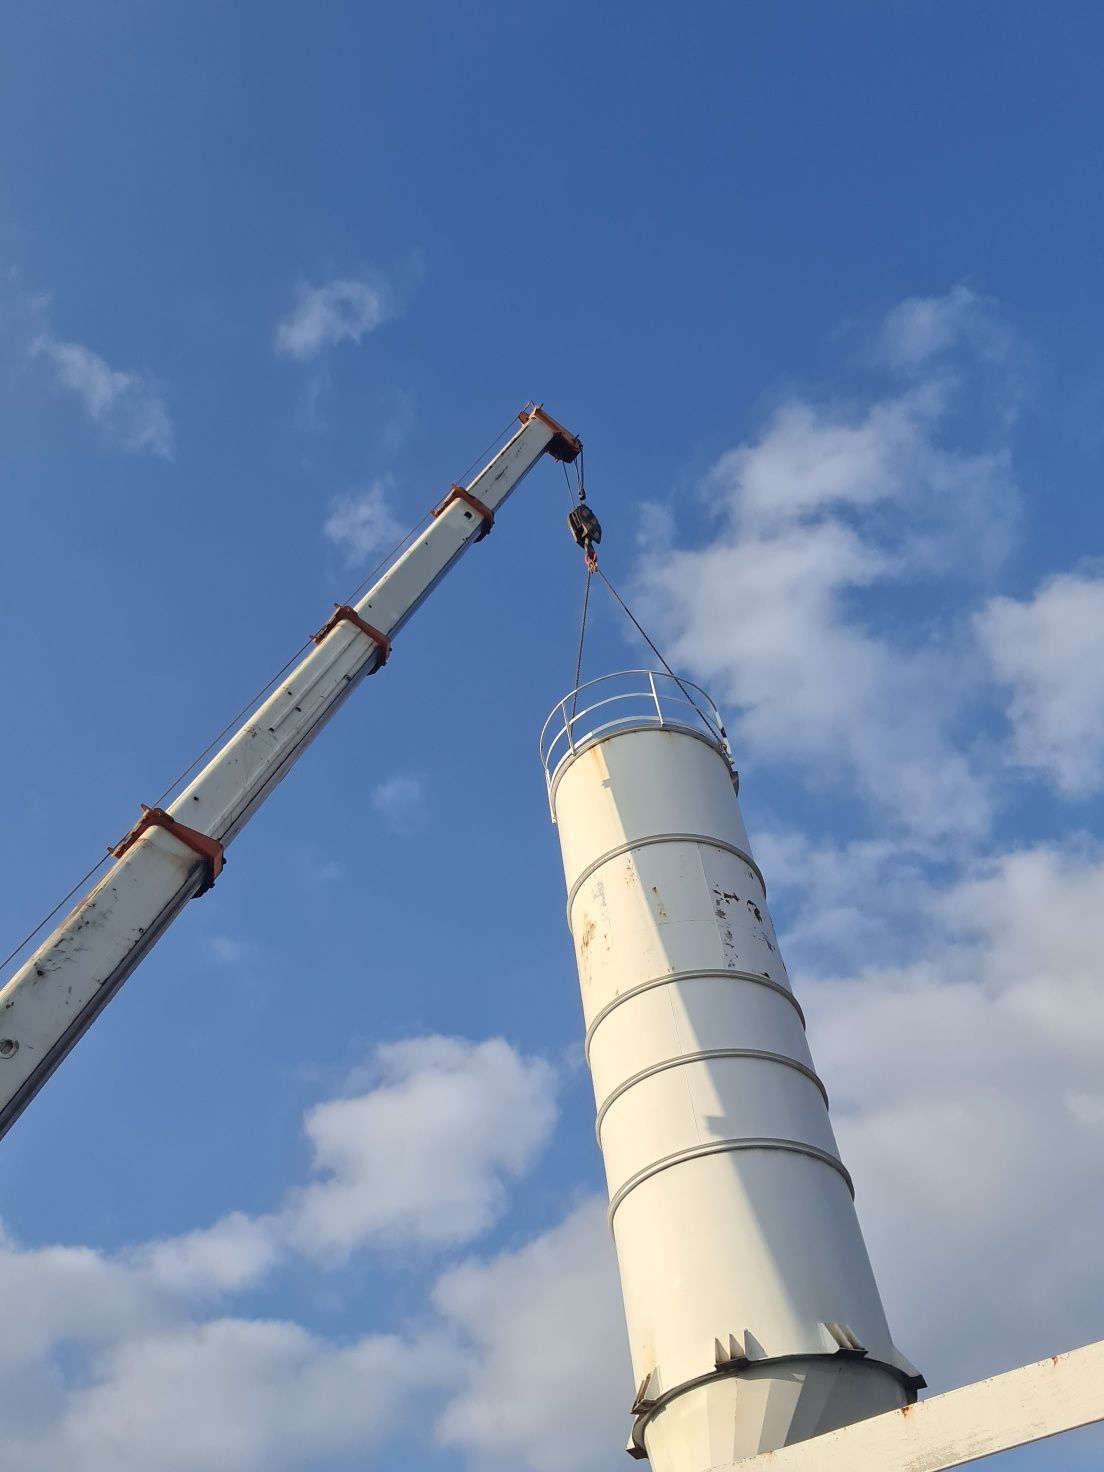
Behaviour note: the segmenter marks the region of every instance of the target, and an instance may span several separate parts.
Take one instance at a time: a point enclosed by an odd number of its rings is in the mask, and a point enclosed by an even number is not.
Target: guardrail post
[[[656,708],[658,724],[662,726],[664,723],[663,716],[655,683],[654,672],[648,671],[648,678],[652,696]]]

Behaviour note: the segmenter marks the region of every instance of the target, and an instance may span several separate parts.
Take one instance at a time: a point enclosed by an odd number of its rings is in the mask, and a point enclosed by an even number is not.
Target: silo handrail
[[[699,686],[678,676],[646,669],[634,669],[600,676],[577,685],[556,704],[541,730],[539,748],[549,788],[561,764],[598,736],[613,729],[640,725],[677,726],[703,732],[727,759],[732,757],[720,712],[708,694]],[[631,688],[610,693],[596,691],[593,687],[608,687],[612,681],[633,681]],[[584,690],[602,695],[579,708],[578,699]],[[628,702],[631,708],[615,714],[607,708]],[[605,717],[597,718],[601,711],[608,712]],[[702,704],[689,694],[694,691]]]

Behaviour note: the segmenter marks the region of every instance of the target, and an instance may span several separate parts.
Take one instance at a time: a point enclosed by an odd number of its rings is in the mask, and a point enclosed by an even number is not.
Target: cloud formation
[[[1104,577],[1064,573],[1045,582],[1031,600],[1019,601],[1005,597],[992,599],[976,617],[975,630],[996,679],[1008,689],[1008,716],[1012,726],[1011,762],[1043,773],[1067,796],[1082,796],[1101,790],[1104,780]]]
[[[337,1455],[370,1455],[409,1414],[412,1398],[431,1384],[438,1391],[449,1376],[431,1345],[392,1335],[368,1335],[344,1345],[321,1339],[296,1324],[267,1319],[195,1318],[185,1302],[166,1294],[142,1267],[119,1263],[89,1249],[57,1248],[28,1251],[7,1243],[0,1247],[0,1279],[13,1305],[24,1304],[20,1333],[7,1338],[0,1381],[0,1410],[5,1424],[5,1465],[33,1472],[262,1472],[284,1472],[324,1465]]]
[[[333,1266],[364,1248],[451,1249],[473,1241],[493,1226],[506,1208],[508,1185],[522,1176],[549,1140],[557,1115],[555,1070],[541,1058],[522,1054],[499,1037],[476,1042],[430,1034],[377,1047],[367,1068],[356,1072],[346,1093],[313,1106],[303,1119],[315,1180],[295,1187],[266,1215],[229,1214],[208,1227],[139,1245],[124,1260],[162,1291],[203,1296],[235,1292],[255,1285],[293,1253]]]
[[[341,278],[319,285],[300,284],[296,289],[294,306],[277,326],[275,340],[278,353],[303,361],[315,359],[326,350],[343,342],[358,344],[392,315],[388,294],[381,281],[359,278]]]
[[[933,380],[864,405],[841,407],[794,399],[777,409],[760,437],[721,456],[706,480],[719,531],[708,544],[644,555],[637,569],[636,585],[654,623],[665,628],[673,660],[735,708],[738,747],[831,783],[852,782],[862,796],[920,835],[979,834],[988,826],[991,802],[985,779],[958,748],[953,731],[970,673],[933,629],[882,630],[863,614],[857,597],[902,583],[917,586],[970,576],[961,550],[968,547],[974,564],[1000,561],[1017,495],[1006,455],[999,451],[969,450],[943,442],[951,399],[946,384]]]
[[[308,1255],[338,1259],[363,1244],[454,1245],[470,1241],[488,1228],[505,1209],[507,1183],[520,1177],[550,1135],[555,1118],[555,1078],[551,1067],[540,1059],[522,1057],[500,1038],[474,1044],[453,1038],[427,1037],[381,1046],[375,1054],[375,1085],[367,1092],[319,1105],[307,1115],[305,1126],[319,1180],[293,1195],[285,1215],[288,1238]]]
[[[424,830],[429,817],[424,779],[416,775],[397,775],[378,785],[372,792],[371,800],[373,808],[392,832],[404,837],[411,837]]]
[[[364,563],[374,555],[389,550],[400,540],[404,531],[393,513],[389,499],[390,481],[381,477],[363,489],[338,496],[332,501],[329,514],[323,526],[323,533],[331,543],[343,551],[348,565]]]
[[[441,1401],[466,1381],[459,1331],[448,1317],[337,1343],[288,1321],[220,1313],[225,1298],[255,1288],[294,1252],[332,1267],[356,1247],[401,1243],[455,1248],[488,1228],[505,1206],[505,1182],[518,1178],[544,1143],[555,1117],[553,1072],[542,1060],[522,1057],[499,1038],[476,1043],[429,1036],[381,1048],[374,1059],[372,1088],[317,1106],[305,1122],[320,1180],[290,1194],[280,1210],[260,1218],[234,1212],[212,1226],[110,1255],[87,1247],[26,1248],[0,1235],[0,1293],[21,1330],[0,1342],[0,1412],[5,1428],[5,1464],[40,1472],[303,1472],[352,1457],[363,1466],[397,1429],[415,1437],[434,1420]]]
[[[211,1226],[173,1237],[144,1244],[129,1255],[129,1261],[152,1284],[171,1293],[202,1296],[230,1293],[252,1286],[263,1279],[281,1257],[282,1244],[278,1221],[270,1217],[253,1217],[235,1211]]]
[[[447,1324],[458,1331],[467,1351],[458,1359],[463,1379],[444,1409],[436,1431],[443,1444],[465,1448],[479,1467],[554,1472],[606,1472],[618,1465],[631,1422],[629,1411],[634,1391],[614,1255],[606,1224],[606,1201],[594,1198],[577,1207],[566,1219],[515,1251],[506,1251],[486,1261],[472,1260],[443,1274],[433,1292],[433,1303]]]
[[[942,296],[904,299],[887,314],[879,337],[879,349],[884,359],[896,368],[917,369],[964,344],[977,354],[994,363],[1005,363],[1015,348],[1013,337],[993,303],[961,284]]]
[[[151,379],[137,372],[114,369],[100,356],[78,343],[62,341],[47,333],[37,335],[31,345],[31,352],[51,366],[59,383],[79,396],[90,418],[99,425],[109,441],[120,448],[133,452],[148,451],[164,459],[171,459],[173,454],[173,429],[164,400]]]
[[[832,1096],[833,1120],[845,1159],[857,1182],[857,1203],[897,1342],[937,1388],[1013,1366],[1100,1336],[1097,1307],[1104,1298],[1104,1271],[1097,1243],[1104,1210],[1104,1177],[1084,1166],[1104,1151],[1104,1073],[1101,1068],[1104,1004],[1098,960],[1104,941],[1104,853],[1048,845],[977,861],[950,885],[917,886],[913,900],[926,942],[897,964],[872,965],[799,986],[817,1063]],[[874,909],[882,899],[874,885],[865,900]]]

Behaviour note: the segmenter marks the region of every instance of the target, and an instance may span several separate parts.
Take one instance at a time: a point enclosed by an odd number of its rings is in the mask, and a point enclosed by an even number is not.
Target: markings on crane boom
[[[481,541],[493,528],[495,519],[493,510],[463,487],[453,483],[448,494],[431,512],[432,518],[437,519],[452,505],[458,500],[465,503],[482,518],[484,524],[474,541]],[[470,517],[471,512],[465,512],[466,516]]]

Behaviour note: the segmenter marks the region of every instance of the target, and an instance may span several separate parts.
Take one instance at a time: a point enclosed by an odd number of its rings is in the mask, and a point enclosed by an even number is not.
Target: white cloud
[[[381,430],[381,442],[384,453],[390,458],[394,458],[408,440],[416,422],[415,398],[408,390],[397,389],[394,396],[394,406]]]
[[[320,1104],[306,1116],[306,1130],[321,1180],[293,1194],[286,1211],[286,1235],[303,1253],[337,1260],[362,1244],[456,1245],[470,1240],[488,1228],[506,1208],[506,1183],[522,1175],[548,1138],[555,1120],[555,1076],[543,1059],[523,1057],[500,1038],[476,1044],[455,1038],[425,1037],[382,1046],[376,1051],[377,1084],[365,1093]]]
[[[768,529],[783,527],[819,511],[846,506],[865,506],[899,498],[912,488],[918,472],[929,480],[947,472],[929,437],[944,405],[939,390],[929,387],[875,403],[857,412],[826,410],[799,399],[779,407],[762,438],[756,445],[743,445],[721,457],[713,471],[710,481],[747,531],[766,521]]]
[[[963,696],[965,671],[933,635],[918,639],[878,632],[856,610],[855,595],[893,581],[929,579],[950,558],[941,552],[951,524],[980,561],[985,541],[964,532],[983,506],[998,529],[1006,525],[998,504],[1012,493],[1006,468],[998,458],[943,449],[935,437],[943,400],[930,392],[907,395],[843,419],[807,404],[791,404],[778,412],[759,441],[722,456],[709,480],[722,526],[711,546],[643,557],[636,580],[653,624],[665,630],[667,650],[677,666],[703,679],[715,696],[737,707],[737,748],[806,768],[820,785],[850,778],[868,798],[923,835],[985,830],[989,804],[984,784],[955,746],[950,730]]]
[[[785,933],[787,961],[798,977],[807,967],[818,972],[902,959],[927,935],[927,921],[918,898],[930,892],[933,866],[946,857],[940,845],[882,837],[854,839],[840,844],[813,839],[795,829],[766,830],[755,833],[754,853],[769,882],[773,917]]]
[[[915,368],[949,352],[964,342],[983,357],[993,362],[1004,362],[1012,350],[1012,336],[990,302],[960,284],[942,296],[906,299],[888,313],[881,332],[880,347],[885,359],[897,368]]]
[[[956,369],[912,373],[903,389],[895,379],[881,395],[850,403],[791,397],[773,413],[760,435],[719,456],[702,487],[715,527],[704,545],[648,549],[639,560],[635,582],[650,625],[663,630],[665,653],[737,712],[732,728],[738,753],[798,768],[818,789],[855,787],[862,799],[922,837],[977,835],[989,826],[989,777],[960,745],[958,723],[976,685],[975,653],[947,622],[947,586],[992,575],[1008,550],[1020,506],[999,414],[985,417],[994,442],[964,445],[957,413],[963,387],[976,372],[979,348],[971,344],[959,353]],[[927,316],[954,321],[970,305],[960,292],[924,304]],[[890,621],[882,610],[898,588],[919,599],[919,613]]]
[[[97,1345],[153,1330],[171,1319],[170,1308],[144,1277],[124,1262],[115,1262],[89,1247],[56,1245],[25,1250],[6,1236],[0,1239],[0,1297],[19,1332],[0,1337],[0,1405],[4,1387],[17,1383],[39,1365],[45,1370],[55,1346],[68,1340]]]
[[[798,986],[818,1066],[828,1086],[843,1154],[856,1179],[858,1204],[896,1341],[937,1387],[999,1370],[1099,1337],[1104,1270],[1099,1251],[1099,1225],[1104,1215],[1104,1176],[1090,1165],[1104,1150],[1104,1003],[1098,959],[1104,946],[1104,858],[1040,847],[986,861],[944,892],[918,887],[915,901],[930,942],[912,964],[863,968],[848,977]]]
[[[401,538],[403,531],[392,510],[389,501],[389,480],[377,479],[364,489],[337,497],[332,501],[329,515],[323,526],[324,535],[336,546],[343,550],[349,563],[364,562],[376,553],[390,549]]]
[[[64,1259],[72,1272],[88,1271],[99,1286],[104,1274],[121,1273],[161,1294],[208,1298],[255,1286],[294,1252],[335,1264],[362,1246],[454,1247],[469,1242],[493,1225],[506,1207],[506,1185],[525,1173],[550,1136],[557,1115],[555,1070],[541,1058],[522,1054],[500,1038],[475,1043],[458,1038],[425,1036],[378,1046],[368,1067],[353,1074],[349,1093],[314,1106],[303,1119],[316,1180],[288,1191],[276,1211],[255,1217],[235,1211],[206,1228],[138,1245],[114,1262],[87,1255]]]
[[[424,779],[415,775],[399,775],[385,781],[374,789],[371,798],[372,806],[391,830],[404,837],[412,837],[424,829],[429,818]]]
[[[315,286],[301,284],[297,287],[295,303],[291,311],[277,326],[276,343],[279,352],[301,360],[314,359],[326,349],[342,342],[359,343],[365,335],[380,326],[392,313],[387,291],[380,281],[345,277]]]
[[[651,552],[666,551],[674,544],[676,535],[676,520],[671,503],[664,501],[643,501],[637,506],[635,540],[638,549]]]
[[[252,943],[223,935],[216,935],[208,938],[207,949],[212,959],[221,965],[229,967],[239,967],[256,955],[256,948]]]
[[[1033,599],[1023,602],[1004,597],[991,600],[976,618],[976,632],[998,681],[1010,688],[1009,716],[1012,726],[1011,758],[1016,764],[1045,772],[1062,792],[1074,796],[1100,790],[1104,778],[1104,578],[1064,574],[1045,582]]]
[[[521,1054],[500,1038],[479,1042],[425,1035],[376,1048],[370,1065],[352,1076],[349,1093],[314,1106],[303,1119],[317,1180],[290,1190],[274,1212],[256,1217],[235,1211],[209,1227],[136,1247],[124,1261],[160,1292],[206,1297],[254,1287],[293,1252],[334,1265],[361,1247],[451,1248],[471,1241],[492,1226],[505,1209],[507,1184],[523,1175],[550,1137],[556,1118],[556,1075],[545,1060]]]
[[[255,1284],[264,1278],[280,1258],[279,1232],[274,1218],[252,1217],[235,1211],[212,1226],[174,1237],[144,1244],[133,1252],[130,1260],[157,1286],[175,1293],[197,1295],[233,1292]]]
[[[31,1407],[5,1395],[5,1464],[33,1472],[197,1472],[282,1472],[324,1465],[337,1455],[365,1457],[408,1415],[412,1395],[449,1378],[432,1347],[387,1336],[368,1336],[345,1347],[319,1340],[295,1324],[223,1318],[205,1323],[180,1322],[93,1350],[81,1374],[59,1388],[53,1371],[52,1406]]]
[[[464,1380],[444,1409],[437,1430],[442,1442],[468,1449],[480,1467],[553,1472],[609,1472],[623,1461],[634,1388],[614,1256],[606,1223],[606,1203],[595,1198],[576,1209],[565,1221],[518,1249],[485,1261],[470,1261],[444,1274],[434,1290],[434,1303],[451,1328],[459,1332],[470,1348],[462,1361]]]
[[[108,439],[118,447],[131,451],[147,450],[165,459],[171,459],[173,451],[173,429],[163,397],[149,378],[137,372],[113,369],[103,358],[80,344],[61,341],[48,334],[40,334],[31,342],[32,353],[49,361],[60,383],[78,395],[91,419],[100,425]]]
[[[307,1115],[307,1131],[323,1180],[289,1195],[282,1212],[258,1218],[234,1212],[208,1228],[136,1246],[113,1257],[87,1247],[23,1248],[0,1234],[0,1295],[19,1329],[0,1343],[0,1418],[4,1425],[3,1465],[41,1472],[300,1472],[353,1458],[366,1465],[394,1430],[418,1438],[431,1426],[442,1399],[466,1379],[465,1349],[451,1323],[436,1316],[425,1327],[338,1343],[312,1334],[295,1322],[208,1315],[213,1300],[258,1287],[277,1265],[291,1270],[290,1248],[335,1262],[360,1243],[456,1246],[487,1228],[504,1208],[506,1183],[522,1173],[545,1141],[555,1117],[553,1072],[543,1061],[523,1057],[499,1039],[473,1044],[454,1039],[421,1038],[379,1049],[374,1071],[378,1083],[362,1095],[330,1101]],[[544,1372],[536,1357],[529,1368],[536,1384]]]
[[[429,1346],[413,1346],[393,1337],[370,1336],[344,1348],[319,1341],[295,1324],[223,1320],[180,1328],[166,1334],[121,1346],[105,1365],[99,1382],[73,1395],[69,1412],[58,1430],[59,1449],[69,1452],[48,1465],[72,1468],[74,1472],[198,1472],[252,1472],[253,1468],[285,1469],[320,1463],[340,1453],[363,1455],[400,1420],[411,1392],[442,1379]]]

